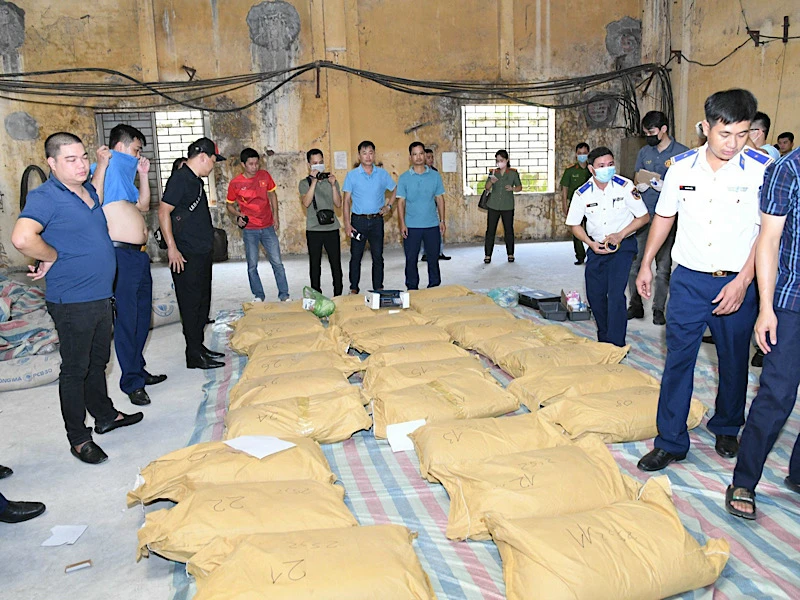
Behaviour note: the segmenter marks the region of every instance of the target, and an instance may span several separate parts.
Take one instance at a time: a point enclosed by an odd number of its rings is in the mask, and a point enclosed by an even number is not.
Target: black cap
[[[227,159],[219,153],[216,145],[212,140],[206,137],[204,137],[197,140],[190,145],[189,150],[189,155],[199,152],[207,154],[209,156],[216,156],[217,161],[224,161]]]

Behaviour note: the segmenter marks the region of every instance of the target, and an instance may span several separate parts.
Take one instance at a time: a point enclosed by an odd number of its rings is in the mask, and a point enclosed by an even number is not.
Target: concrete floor
[[[182,335],[178,323],[153,329],[145,354],[151,373],[168,373],[168,381],[148,389],[154,403],[144,409],[143,423],[94,438],[111,458],[100,466],[85,465],[70,455],[59,409],[57,384],[2,394],[0,398],[0,463],[12,467],[16,474],[0,483],[0,491],[10,499],[43,501],[48,507],[44,515],[26,523],[14,525],[0,524],[2,555],[0,562],[0,600],[71,598],[90,599],[168,599],[173,564],[156,556],[135,564],[136,532],[143,522],[142,508],[125,509],[125,494],[133,487],[138,469],[162,455],[186,445],[192,431],[205,377],[204,372],[185,369]],[[447,252],[454,259],[441,263],[443,284],[456,283],[475,289],[517,285],[553,291],[579,289],[583,295],[583,267],[574,266],[571,242],[517,244],[515,264],[507,263],[504,249],[497,245],[492,265],[484,265],[482,246],[448,246]],[[251,299],[244,262],[229,262],[214,265],[213,310],[236,308]],[[46,548],[40,546],[55,525],[89,525],[87,530],[74,546]],[[307,256],[284,257],[292,298],[299,298],[308,280]],[[403,288],[404,259],[400,248],[386,251],[386,288]],[[109,393],[118,409],[128,413],[136,410],[118,388],[120,373],[113,356],[109,371]],[[263,260],[260,269],[268,301],[278,299],[270,265]],[[164,265],[152,266],[156,293],[168,287],[172,279]],[[94,567],[65,575],[64,566],[90,558]],[[652,325],[648,308],[648,319],[631,322],[631,328],[664,331]],[[323,264],[323,293],[332,293],[327,264]],[[369,282],[369,258],[365,258],[362,275]],[[422,281],[426,282],[425,264],[420,262]],[[346,279],[347,254],[343,258]]]

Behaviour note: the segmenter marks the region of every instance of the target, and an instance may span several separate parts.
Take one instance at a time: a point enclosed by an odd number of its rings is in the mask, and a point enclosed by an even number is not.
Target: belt
[[[723,277],[727,277],[732,275],[736,275],[739,273],[737,272],[722,270],[718,270],[713,272],[709,273],[712,277],[716,278]]]
[[[361,214],[353,213],[352,216],[362,217],[367,219],[382,218],[383,215],[379,214],[381,213],[365,214]]]
[[[123,248],[136,251],[146,252],[147,248],[146,244],[133,244],[124,242],[112,241],[113,247],[118,248]]]

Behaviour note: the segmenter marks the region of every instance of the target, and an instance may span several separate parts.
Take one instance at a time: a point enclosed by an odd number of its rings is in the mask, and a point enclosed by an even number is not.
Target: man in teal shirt
[[[399,177],[396,192],[400,229],[404,239],[404,249],[406,258],[405,275],[407,289],[414,290],[419,288],[419,276],[417,262],[421,244],[424,244],[425,253],[430,257],[437,256],[445,229],[444,195],[445,191],[441,177],[438,172],[426,165],[424,145],[420,142],[414,142],[409,146],[410,158],[413,166]],[[428,288],[440,285],[441,280],[438,260],[432,259],[427,261],[428,267]]]
[[[587,164],[587,160],[590,149],[589,145],[583,141],[575,147],[577,162],[567,168],[561,178],[560,182],[562,193],[562,209],[565,216],[567,215],[570,202],[575,191],[592,177],[588,169]],[[573,242],[576,260],[574,265],[581,265],[585,262],[586,252],[583,243],[573,235]]]

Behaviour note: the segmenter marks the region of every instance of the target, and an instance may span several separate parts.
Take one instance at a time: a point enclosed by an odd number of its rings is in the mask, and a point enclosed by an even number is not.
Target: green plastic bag
[[[335,310],[335,303],[330,299],[319,292],[305,285],[303,292],[303,306],[306,310],[310,310],[314,314],[320,318],[324,318],[330,316]]]

